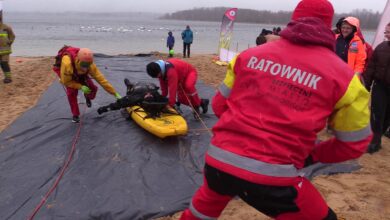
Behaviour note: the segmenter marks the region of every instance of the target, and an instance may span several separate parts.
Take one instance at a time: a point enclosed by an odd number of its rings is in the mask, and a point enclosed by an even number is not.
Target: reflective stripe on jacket
[[[317,161],[330,163],[343,161],[359,157],[364,153],[371,138],[371,132],[369,124],[369,94],[352,70],[329,48],[318,45],[305,46],[295,44],[283,38],[278,41],[267,43],[261,46],[246,50],[230,63],[226,76],[217,94],[213,100],[213,110],[221,117],[213,128],[214,135],[211,141],[212,146],[206,156],[206,162],[212,166],[223,171],[253,182],[265,183],[267,178],[287,179],[299,175],[297,171],[303,167],[305,159],[310,155]],[[317,135],[328,123],[335,132],[335,137],[315,145]],[[215,152],[214,147],[221,149]],[[333,35],[330,40],[333,44]]]
[[[0,55],[5,55],[10,54],[12,53],[11,46],[15,38],[15,36],[13,32],[11,27],[5,24],[0,24]]]

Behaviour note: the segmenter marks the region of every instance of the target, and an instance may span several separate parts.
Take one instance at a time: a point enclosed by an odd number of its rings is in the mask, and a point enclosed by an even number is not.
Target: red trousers
[[[190,102],[193,107],[199,107],[201,103],[201,101],[199,97],[195,86],[197,78],[197,74],[194,70],[193,72],[190,72],[185,81],[181,84],[179,84],[178,92],[177,97],[178,102],[182,104],[190,106]]]
[[[67,87],[63,87],[65,88],[68,100],[71,110],[73,116],[79,116],[80,114],[78,103],[78,99],[77,98],[78,94],[78,90],[76,89],[71,88]],[[84,82],[79,82],[83,85],[88,86],[91,90],[91,92],[87,95],[84,96],[92,101],[96,96],[96,95],[98,88],[93,82],[91,78],[87,77],[86,76]],[[58,76],[59,78],[60,76],[61,78],[59,69],[53,69],[53,70]]]
[[[78,103],[78,99],[77,98],[78,94],[78,90],[72,88],[66,87],[66,92],[70,106],[71,110],[73,116],[79,116],[80,114]],[[88,78],[87,78],[83,84],[83,85],[88,86],[91,90],[92,91],[88,94],[84,96],[92,101],[96,96],[96,95],[98,88],[93,82],[92,79]]]
[[[252,183],[223,172],[206,164],[205,169],[205,176],[204,183],[197,191],[193,197],[189,208],[184,211],[180,219],[185,220],[212,219],[217,219],[230,200],[236,196],[238,196],[254,208],[263,213],[278,220],[337,220],[336,215],[327,205],[320,194],[310,182],[307,178],[297,177],[302,179],[296,184],[288,186],[272,186]]]

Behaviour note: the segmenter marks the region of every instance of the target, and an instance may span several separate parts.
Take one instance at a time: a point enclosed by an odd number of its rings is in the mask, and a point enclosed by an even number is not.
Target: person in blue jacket
[[[173,49],[175,43],[175,39],[172,32],[170,30],[168,33],[167,42],[167,46],[169,50],[169,57],[173,57],[174,52]]]
[[[183,41],[183,58],[188,57],[189,59],[190,55],[190,45],[192,44],[193,40],[193,34],[192,30],[191,30],[189,25],[187,25],[186,28],[181,34]]]

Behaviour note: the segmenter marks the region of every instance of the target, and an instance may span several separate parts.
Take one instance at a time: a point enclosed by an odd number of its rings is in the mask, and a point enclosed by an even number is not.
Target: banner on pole
[[[221,30],[220,35],[218,52],[219,54],[219,61],[223,63],[225,66],[236,54],[236,52],[230,51],[230,47],[231,41],[233,34],[233,26],[237,13],[238,8],[232,8],[227,10],[226,11],[222,19]]]
[[[222,20],[220,36],[219,45],[220,50],[222,48],[229,49],[233,33],[233,27],[234,21],[236,17],[237,11],[239,9],[235,8],[230,8],[232,9],[228,9],[225,13]]]
[[[384,41],[384,33],[386,25],[390,22],[390,0],[388,0],[381,17],[376,33],[373,44],[372,43],[373,48],[374,48],[382,42]]]

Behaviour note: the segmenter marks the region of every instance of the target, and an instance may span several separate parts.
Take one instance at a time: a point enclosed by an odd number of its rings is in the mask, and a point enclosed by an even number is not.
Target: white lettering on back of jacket
[[[298,68],[278,63],[271,60],[263,59],[260,60],[256,57],[252,56],[248,62],[247,67],[258,71],[262,71],[270,74],[274,76],[278,76],[281,78],[285,78],[297,83],[305,86],[312,89],[317,90],[317,86],[318,82],[322,79],[322,77],[312,73],[309,73]]]

